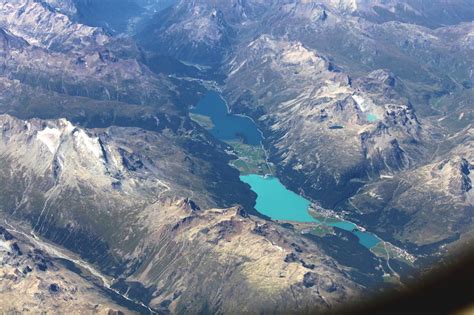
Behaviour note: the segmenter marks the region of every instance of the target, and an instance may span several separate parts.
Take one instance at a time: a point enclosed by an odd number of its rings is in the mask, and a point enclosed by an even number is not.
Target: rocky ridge
[[[350,199],[351,206],[361,213],[362,217],[366,216],[373,226],[383,235],[389,234],[399,242],[405,242],[428,248],[432,248],[461,239],[470,235],[473,227],[472,216],[474,208],[472,194],[472,174],[474,157],[472,156],[473,132],[469,129],[451,140],[459,145],[447,154],[442,155],[432,162],[413,169],[407,170],[393,176],[386,176],[380,182],[367,185]],[[419,206],[422,204],[428,204],[429,208]],[[393,225],[393,219],[397,223]]]
[[[0,277],[1,281],[0,290],[0,311],[7,313],[33,313],[44,312],[51,313],[59,311],[80,314],[133,314],[126,308],[118,305],[101,292],[99,288],[85,280],[77,274],[67,269],[47,254],[38,248],[22,235],[17,233],[7,226],[0,226]]]

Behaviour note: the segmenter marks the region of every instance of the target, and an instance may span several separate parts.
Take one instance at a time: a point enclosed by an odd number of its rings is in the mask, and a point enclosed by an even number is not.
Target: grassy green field
[[[319,225],[315,227],[310,233],[316,236],[322,237],[329,234],[333,234],[334,232],[333,228],[328,226],[323,225]]]
[[[385,259],[387,259],[387,252],[390,259],[395,259],[405,263],[411,266],[414,266],[413,263],[406,259],[401,255],[394,250],[391,246],[384,243],[385,242],[381,242],[369,250],[376,256]]]
[[[241,175],[256,174],[266,175],[267,174],[274,174],[275,170],[273,165],[271,163],[267,163],[265,153],[262,147],[258,146],[253,146],[249,145],[236,141],[231,141],[227,144],[231,145],[239,158],[231,162],[231,165],[236,168],[241,172]]]
[[[312,217],[321,222],[328,225],[340,222],[343,222],[343,220],[333,217],[328,217],[321,214],[313,210],[310,210],[309,212]]]

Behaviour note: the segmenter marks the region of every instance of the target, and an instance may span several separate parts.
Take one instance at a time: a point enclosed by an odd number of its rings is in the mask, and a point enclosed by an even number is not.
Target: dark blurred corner
[[[423,277],[423,280],[407,285],[405,289],[387,294],[368,298],[349,307],[336,310],[329,314],[359,314],[363,315],[378,314],[448,314],[459,315],[474,314],[474,250],[455,258],[456,262],[452,262],[445,266],[433,270]]]

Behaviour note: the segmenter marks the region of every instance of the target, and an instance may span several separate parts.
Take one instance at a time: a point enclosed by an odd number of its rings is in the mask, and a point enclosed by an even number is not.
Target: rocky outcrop
[[[412,23],[433,28],[449,25],[457,24],[463,22],[470,21],[474,11],[468,0],[438,0],[432,1],[429,5],[423,1],[391,0],[385,1],[348,0],[350,1],[343,0],[338,3],[343,4],[341,9],[351,12],[352,14],[359,15],[372,21],[379,23],[390,21],[399,21],[407,23]],[[352,2],[352,6],[347,5],[348,2]]]
[[[200,210],[196,211],[189,210],[184,201],[165,200],[161,203],[151,206],[142,215],[142,223],[146,222],[152,236],[145,243],[157,238],[163,240],[158,244],[151,245],[155,254],[143,262],[134,274],[124,280],[131,288],[133,281],[140,281],[153,292],[150,304],[155,309],[165,309],[175,313],[189,312],[194,313],[202,309],[203,305],[207,305],[207,311],[229,313],[239,312],[252,313],[256,310],[266,311],[272,309],[299,312],[315,308],[330,309],[345,299],[355,295],[359,290],[359,286],[346,278],[345,274],[348,270],[329,257],[310,241],[303,239],[294,232],[273,223],[242,214],[242,208]],[[312,287],[307,285],[307,275],[309,270],[318,279]],[[300,249],[297,255],[299,259],[288,259],[296,248]],[[266,226],[264,235],[257,232],[258,227]],[[166,209],[165,211],[155,211],[156,206]],[[180,266],[177,269],[163,266]],[[321,283],[332,283],[328,287]]]
[[[90,283],[79,275],[67,269],[59,262],[37,247],[21,234],[4,224],[0,229],[0,312],[7,313],[29,313],[52,312],[70,312],[78,314],[133,314],[137,312],[118,305],[97,288],[94,284]]]
[[[15,0],[13,1],[0,1],[0,8],[2,15],[0,19],[0,27],[7,28],[15,35],[23,38],[31,44],[40,47],[55,51],[68,52],[72,50],[79,49],[93,45],[103,45],[111,39],[100,29],[76,23],[70,20],[68,16],[61,13],[45,2],[30,0]],[[46,28],[49,32],[43,32]],[[72,9],[69,7],[68,12]]]
[[[90,126],[129,125],[138,119],[143,121],[138,125],[154,125],[152,116],[159,117],[159,121],[174,120],[175,128],[180,119],[179,90],[169,79],[163,75],[153,73],[142,63],[140,50],[130,40],[113,38],[105,33],[102,29],[81,24],[45,2],[29,0],[0,2],[0,44],[2,48],[0,55],[0,112],[13,114],[23,118],[39,117],[46,118],[55,118],[66,117],[76,123],[83,123]],[[144,124],[143,119],[150,120]],[[169,118],[163,117],[165,112]]]
[[[472,189],[472,163],[473,159],[472,150],[472,133],[467,132],[463,138],[462,144],[458,145],[451,153],[443,156],[438,160],[414,169],[402,172],[394,176],[385,176],[379,181],[368,185],[359,191],[351,200],[351,206],[361,212],[362,219],[371,224],[373,228],[401,242],[417,245],[425,249],[427,253],[437,250],[439,244],[452,242],[460,238],[464,234],[469,234],[473,227],[472,216],[474,209]]]
[[[1,191],[0,206],[3,211],[16,218],[29,222],[33,231],[88,258],[106,272],[113,274],[121,271],[128,263],[132,264],[134,259],[123,254],[121,247],[132,247],[147,231],[145,227],[135,226],[131,231],[127,227],[140,210],[164,196],[192,197],[196,204],[204,208],[220,206],[224,207],[239,203],[251,210],[253,206],[254,196],[246,185],[239,181],[237,171],[228,166],[229,157],[204,139],[199,140],[190,138],[186,131],[180,135],[167,132],[162,134],[133,128],[112,127],[104,130],[85,130],[73,125],[68,120],[45,121],[37,120],[23,121],[7,116],[1,116],[0,147],[0,177],[6,188]],[[206,154],[215,150],[212,160]],[[220,178],[221,173],[228,174]]]
[[[1,41],[3,48],[0,63],[2,67],[0,71],[1,79],[6,82],[19,83],[39,90],[42,95],[53,92],[62,95],[84,97],[97,101],[117,101],[139,105],[143,104],[150,105],[161,104],[166,105],[171,95],[172,84],[163,78],[156,77],[144,66],[135,59],[120,59],[115,53],[104,46],[94,46],[95,51],[89,52],[81,50],[74,53],[55,53],[30,44],[23,38],[13,35],[9,29],[3,29],[1,33]],[[10,95],[22,92],[11,90]],[[148,91],[145,94],[139,91]]]
[[[49,5],[52,9],[60,12],[63,14],[67,15],[68,17],[72,17],[76,16],[77,12],[77,9],[74,1],[72,0],[43,0],[43,2]]]

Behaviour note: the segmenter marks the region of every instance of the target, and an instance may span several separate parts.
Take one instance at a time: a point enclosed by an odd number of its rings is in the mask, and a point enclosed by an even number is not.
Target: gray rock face
[[[156,108],[147,111],[155,112],[158,117],[156,107],[161,106],[162,110],[172,114],[171,99],[175,97],[173,84],[163,76],[156,76],[139,61],[140,55],[139,50],[130,42],[114,39],[106,35],[102,30],[73,22],[68,16],[54,10],[46,3],[31,1],[8,1],[0,4],[0,10],[4,13],[0,17],[0,42],[2,46],[0,76],[2,112],[11,112],[23,117],[46,117],[50,118],[67,117],[77,122],[85,119],[100,120],[111,120],[107,117],[93,118],[102,107],[113,107],[117,110],[127,104],[144,105]],[[42,108],[32,109],[36,106],[43,107],[40,103],[48,103],[48,111]],[[27,97],[34,97],[35,102],[29,102]],[[71,101],[64,101],[71,96]],[[51,99],[58,100],[51,103]]]
[[[73,0],[44,0],[41,2],[48,4],[53,10],[58,11],[70,17],[74,17],[77,13],[77,9],[75,4]]]
[[[141,30],[143,26],[151,20],[152,16],[174,4],[177,0],[72,0],[74,7],[69,15],[82,24],[90,25],[103,28],[109,33],[118,35],[133,34]]]
[[[96,44],[103,45],[110,39],[99,29],[75,23],[69,19],[69,17],[57,11],[45,2],[30,0],[15,0],[13,1],[4,1],[0,2],[0,9],[2,13],[0,20],[0,27],[7,28],[15,35],[23,38],[31,44],[40,47],[55,51],[66,51]]]
[[[202,175],[202,171],[214,173],[213,178],[224,178],[223,183],[229,179],[243,189],[248,196],[243,198],[245,206],[252,207],[253,197],[239,180],[237,172],[227,165],[229,158],[221,146],[214,143],[184,114],[180,98],[180,90],[165,76],[154,74],[140,62],[140,51],[131,41],[109,37],[99,29],[80,24],[42,2],[28,1],[3,2],[0,24],[6,27],[0,34],[2,49],[0,57],[0,111],[26,119],[37,117],[58,119],[65,117],[75,125],[80,124],[92,127],[108,127],[115,125],[126,127],[136,127],[161,132],[165,130],[173,136],[183,150],[204,159],[206,154],[215,155],[216,164],[204,167],[191,158],[181,161],[184,165],[189,164],[190,172]],[[139,172],[146,169],[146,163],[126,149],[121,149],[118,159],[123,160],[125,169]],[[116,188],[125,188],[126,184],[120,182],[120,172],[110,171],[112,175],[109,181]],[[239,198],[230,197],[239,195],[239,189],[225,192],[233,201],[221,203],[227,205],[235,204]],[[55,177],[61,177],[61,161],[56,160],[51,166]],[[223,188],[212,187],[214,180],[208,180],[204,185],[214,190]],[[224,199],[216,196],[206,200],[214,199],[213,206],[217,205]],[[23,127],[17,126],[7,133],[21,132]],[[101,141],[106,144],[107,135],[100,135]],[[36,18],[40,24],[35,28],[31,27]],[[52,129],[64,130],[57,126]],[[71,137],[68,130],[66,138]],[[15,20],[16,14],[21,17]],[[103,151],[104,159],[107,151]],[[216,175],[222,171],[224,175]]]
[[[452,44],[456,45],[470,38],[468,29],[472,29],[472,23],[462,23],[458,25],[433,30],[414,24],[404,23],[398,20],[387,23],[379,24],[360,18],[354,13],[341,13],[337,1],[275,1],[265,3],[260,1],[230,1],[213,3],[208,0],[178,3],[165,18],[157,15],[157,24],[151,23],[144,37],[138,37],[144,45],[149,44],[152,39],[159,41],[162,36],[172,36],[183,30],[185,25],[198,25],[197,19],[206,18],[215,10],[221,13],[226,25],[238,35],[231,40],[231,45],[222,50],[222,44],[214,45],[219,51],[227,53],[242,42],[244,45],[262,34],[270,34],[274,37],[300,42],[309,49],[315,49],[319,52],[331,57],[334,62],[351,73],[357,73],[388,68],[401,78],[417,81],[427,81],[432,87],[441,77],[445,84],[453,84],[453,79],[461,82],[469,77],[469,69],[473,67],[465,61],[469,50],[452,50]],[[193,45],[194,37],[175,36],[172,44],[174,50],[168,52],[157,46],[147,46],[192,62],[192,52],[187,52],[188,56],[181,56],[175,53]],[[199,38],[205,38],[205,28],[196,28],[195,32],[203,32]],[[460,35],[444,36],[448,29]],[[448,38],[464,37],[463,39],[453,41]],[[449,69],[450,78],[446,76],[446,69]],[[208,41],[206,45],[212,47],[212,42]],[[438,5],[440,11],[446,7]],[[209,60],[201,59],[201,63],[205,63]],[[195,62],[200,63],[196,54]]]
[[[356,13],[370,20],[380,23],[392,20],[421,25],[434,28],[447,25],[457,24],[463,22],[471,22],[474,11],[472,4],[469,0],[449,0],[451,1],[440,0],[430,1],[429,3],[422,0],[408,0],[402,1],[398,0],[390,1],[377,1],[357,0],[352,2],[353,6],[346,5],[352,13]]]
[[[213,65],[218,65],[222,60],[232,42],[234,32],[224,18],[223,12],[213,7],[209,1],[182,1],[173,7],[172,11],[168,10],[160,12],[154,17],[152,22],[138,36],[140,42],[144,47],[159,53],[175,57],[189,62]]]
[[[173,85],[166,79],[153,76],[150,71],[137,60],[139,53],[135,47],[127,47],[128,42],[121,42],[120,46],[113,44],[115,40],[105,35],[101,30],[72,22],[67,16],[55,11],[44,4],[32,1],[9,1],[1,4],[0,10],[5,13],[0,18],[0,26],[3,30],[2,42],[4,54],[0,63],[4,65],[1,70],[2,79],[17,82],[36,89],[40,89],[42,93],[54,92],[64,95],[85,97],[101,101],[120,101],[136,104],[166,103]],[[48,28],[48,32],[42,31]]]
[[[173,195],[184,197],[196,194],[195,202],[204,207],[213,207],[224,204],[222,199],[216,198],[204,191],[218,189],[210,179],[217,177],[221,167],[226,168],[226,155],[220,151],[222,162],[216,161],[209,163],[201,152],[215,150],[218,158],[219,147],[213,148],[205,139],[193,138],[192,130],[181,129],[174,132],[170,130],[158,133],[136,128],[112,127],[106,129],[84,130],[64,119],[53,121],[44,121],[36,120],[22,121],[7,115],[1,117],[2,155],[8,165],[17,164],[19,170],[27,166],[33,173],[24,176],[44,179],[48,184],[45,188],[45,193],[57,186],[62,186],[54,189],[68,189],[85,185],[85,191],[101,191],[105,200],[107,194],[121,194],[124,199],[128,195],[146,199],[152,199],[169,190],[177,191]],[[230,187],[236,184],[246,191],[245,185],[230,177],[221,179],[221,183]],[[15,151],[14,146],[30,144],[28,161],[20,157],[27,152]],[[177,175],[185,169],[188,176],[182,177]],[[192,152],[187,142],[192,142],[196,152]],[[229,201],[228,205],[236,204],[237,200]],[[199,187],[205,188],[202,193],[198,193]],[[251,195],[247,206],[251,206],[252,200]],[[209,172],[209,178],[205,179],[205,172]],[[133,138],[137,141],[131,142],[128,138]],[[31,211],[38,211],[32,207]]]

